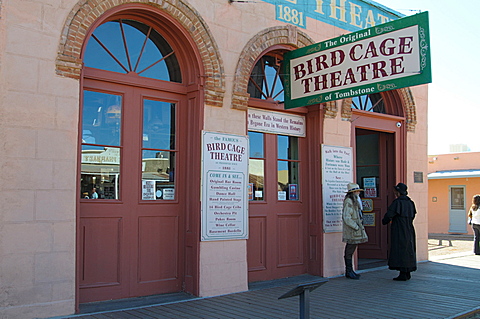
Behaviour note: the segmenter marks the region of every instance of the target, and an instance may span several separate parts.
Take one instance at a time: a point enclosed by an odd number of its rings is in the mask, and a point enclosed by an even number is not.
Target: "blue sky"
[[[476,76],[480,74],[480,15],[480,0],[445,1],[441,0],[377,0],[375,1],[406,15],[429,11],[431,55],[432,61],[432,82],[429,86],[429,118],[428,122],[429,146],[428,151],[429,155],[448,153],[450,144],[467,144],[471,151],[480,152],[480,102],[474,95],[480,92],[479,81]]]

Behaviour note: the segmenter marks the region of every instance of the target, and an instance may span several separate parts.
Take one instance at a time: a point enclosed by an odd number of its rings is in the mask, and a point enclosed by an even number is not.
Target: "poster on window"
[[[362,212],[372,212],[373,210],[373,200],[368,198],[361,198],[362,206]]]
[[[347,184],[353,181],[353,169],[352,148],[348,147],[331,146],[327,145],[322,145],[322,174],[323,178],[322,182],[323,186],[323,226],[324,232],[342,232],[342,214],[343,202],[347,188]]]
[[[364,196],[366,197],[373,198],[377,197],[377,189],[375,188],[365,188],[364,191]]]
[[[364,213],[363,216],[363,225],[365,226],[369,226],[374,227],[375,225],[375,213]]]
[[[247,136],[217,133],[204,131],[202,137],[202,205],[201,228],[201,240],[206,241],[240,239],[248,239],[248,162],[249,156]]]
[[[155,181],[153,180],[142,180],[142,200],[155,200]]]
[[[248,197],[249,202],[250,200],[254,200],[254,191],[253,193],[254,188],[254,184],[252,183],[248,183],[247,189]]]
[[[298,195],[297,188],[298,190],[297,184],[289,184],[289,199],[292,200],[298,200]]]
[[[366,177],[364,178],[363,179],[363,187],[366,188],[376,188],[376,178],[374,177]]]

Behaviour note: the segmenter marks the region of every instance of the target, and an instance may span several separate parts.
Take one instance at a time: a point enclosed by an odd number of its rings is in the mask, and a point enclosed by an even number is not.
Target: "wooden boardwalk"
[[[480,256],[469,254],[428,262],[419,263],[419,269],[412,274],[412,280],[405,282],[398,282],[391,279],[397,275],[397,271],[390,271],[384,267],[369,271],[363,271],[360,280],[350,280],[343,277],[330,278],[328,282],[310,293],[310,318],[386,318],[459,318],[472,311],[480,309]],[[273,284],[263,289],[258,288],[245,292],[209,298],[198,298],[187,301],[144,307],[139,307],[108,312],[101,312],[55,318],[96,319],[113,318],[117,319],[184,318],[232,319],[251,318],[286,319],[299,318],[299,297],[277,300],[280,296],[297,285],[292,280],[280,286]]]

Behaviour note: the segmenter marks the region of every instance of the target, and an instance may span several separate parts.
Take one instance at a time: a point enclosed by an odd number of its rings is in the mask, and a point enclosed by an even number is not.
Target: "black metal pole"
[[[300,295],[300,319],[309,319],[310,317],[310,291],[309,289],[305,289]]]
[[[320,286],[329,281],[324,278],[323,279],[312,282],[301,284],[285,293],[277,299],[289,298],[295,296],[299,296],[300,319],[310,319],[310,292],[316,289]]]

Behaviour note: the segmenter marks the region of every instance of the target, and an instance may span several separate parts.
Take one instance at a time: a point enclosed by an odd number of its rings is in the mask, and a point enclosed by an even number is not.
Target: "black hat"
[[[403,183],[398,183],[395,187],[394,185],[395,190],[396,190],[402,195],[406,195],[408,194],[407,189],[407,185]]]

